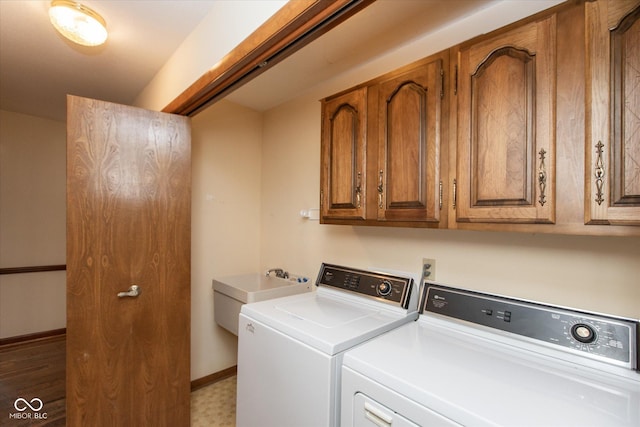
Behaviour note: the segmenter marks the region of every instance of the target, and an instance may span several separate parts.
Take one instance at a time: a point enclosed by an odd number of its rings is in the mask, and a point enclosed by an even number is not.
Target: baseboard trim
[[[51,338],[66,335],[66,328],[52,330],[29,334],[23,335],[4,338],[0,338],[0,347],[7,345],[15,345],[34,341],[38,340]]]
[[[225,379],[233,376],[237,374],[237,366],[232,366],[232,367],[225,369],[195,380],[191,381],[191,392],[201,388]]]

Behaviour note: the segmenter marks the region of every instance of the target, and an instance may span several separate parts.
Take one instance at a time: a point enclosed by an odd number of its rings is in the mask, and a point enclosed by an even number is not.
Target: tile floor
[[[191,427],[235,427],[236,393],[236,376],[230,377],[210,385],[194,391],[191,394]]]

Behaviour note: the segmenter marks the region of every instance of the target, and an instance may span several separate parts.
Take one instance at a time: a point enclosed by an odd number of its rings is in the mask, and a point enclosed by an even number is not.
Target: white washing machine
[[[339,422],[341,364],[344,352],[359,344],[416,319],[419,294],[416,283],[412,277],[389,273],[368,271],[333,265],[323,264],[318,275],[315,292],[291,296],[243,305],[241,309],[239,328],[236,423],[238,427],[286,427],[337,426]]]
[[[640,427],[640,380],[638,348],[639,322],[635,320],[590,313],[454,288],[431,283],[423,288],[418,321],[403,326],[347,352],[343,360],[341,422],[342,427],[359,426],[561,426]]]

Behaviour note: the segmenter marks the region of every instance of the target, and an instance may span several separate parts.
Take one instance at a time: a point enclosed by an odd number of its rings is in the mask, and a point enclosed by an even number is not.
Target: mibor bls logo
[[[42,400],[38,398],[34,398],[29,401],[24,398],[20,397],[14,401],[14,407],[17,412],[9,413],[9,419],[47,419],[47,412],[41,412],[44,406]]]

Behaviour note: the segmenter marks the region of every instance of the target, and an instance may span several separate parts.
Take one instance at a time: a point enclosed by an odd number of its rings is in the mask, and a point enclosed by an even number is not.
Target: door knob
[[[127,292],[120,292],[116,295],[120,298],[125,297],[136,297],[140,294],[140,290],[138,286],[136,285],[131,285]]]

